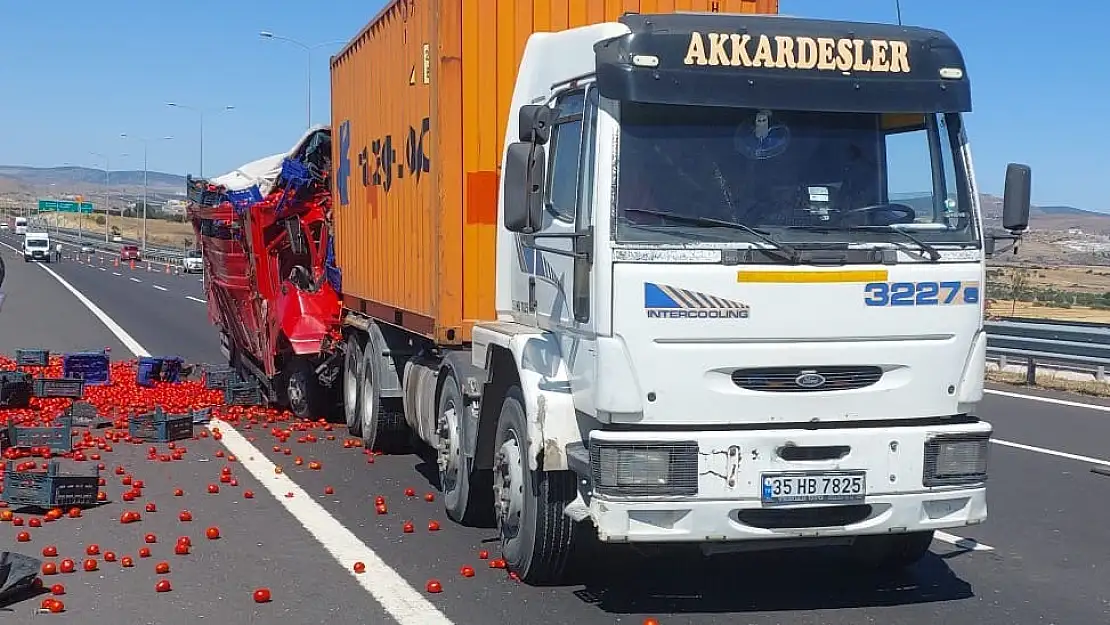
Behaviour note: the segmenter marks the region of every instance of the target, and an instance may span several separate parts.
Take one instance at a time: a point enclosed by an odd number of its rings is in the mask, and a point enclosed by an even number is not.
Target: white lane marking
[[[121,276],[121,273],[117,272],[112,272],[112,275],[117,276]]]
[[[274,497],[383,608],[398,625],[454,625],[451,621],[373,551],[331,515],[306,492],[285,474],[276,473],[274,464],[260,451],[233,428],[221,426],[222,444],[232,453],[240,458],[240,462]],[[40,265],[84,305],[137,357],[146,357],[151,355],[121,327],[90,300],[48,267]],[[363,574],[353,574],[353,565],[358,560],[367,566]],[[227,425],[217,420],[208,427]],[[287,492],[292,492],[295,497],[285,498]]]
[[[385,610],[399,625],[448,625],[452,622],[367,546],[331,515],[293,480],[283,473],[275,473],[276,466],[262,453],[233,428],[218,420],[209,424],[210,429],[219,428],[222,434],[222,444],[239,458],[240,464],[254,476],[305,528],[356,580]],[[359,560],[366,565],[366,572],[358,575],[353,574],[353,564]],[[285,493],[293,493],[293,497],[287,498]]]
[[[203,299],[197,298],[193,296],[185,296],[185,298],[196,302],[204,304],[208,302],[207,301]]]
[[[965,550],[974,551],[994,551],[993,547],[980,543],[974,539],[964,538],[938,530],[934,532],[934,539],[951,544]]]
[[[141,280],[137,278],[133,277],[128,278],[132,281],[137,283],[141,283]]]
[[[39,264],[39,266],[63,286],[96,317],[106,326],[108,330],[120,340],[123,345],[137,357],[148,357],[152,354],[147,351],[117,323],[93,302],[58,274],[46,265]],[[5,243],[0,243],[8,248],[18,251]]]
[[[107,269],[103,267],[99,267],[99,270],[102,271],[107,271]]]
[[[1110,412],[1110,406],[1047,397],[1002,391],[991,389],[985,389],[983,393],[1016,399],[1020,399],[1040,402],[1071,407],[1088,409],[1097,411]]]
[[[1110,467],[1110,460],[1105,460],[1092,457],[1049,449],[1010,441],[1002,439],[992,438],[991,441],[996,444],[1017,449],[1078,461],[1106,466]]]
[[[165,287],[156,284],[152,284],[153,288],[163,291],[167,291],[168,289]]]

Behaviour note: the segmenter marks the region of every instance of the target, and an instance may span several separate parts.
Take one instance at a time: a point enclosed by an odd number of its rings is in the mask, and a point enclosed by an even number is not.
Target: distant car
[[[203,273],[203,259],[199,250],[191,249],[193,250],[187,250],[182,260],[182,268],[185,273]]]
[[[140,251],[137,245],[123,245],[120,249],[120,261],[136,261],[141,260],[141,256]]]
[[[117,243],[122,241],[122,236],[120,235],[113,235],[112,237],[112,241]]]
[[[9,231],[10,227],[8,223],[6,222],[0,222],[0,230],[7,231]]]
[[[94,248],[90,245],[84,243],[81,247],[81,253],[86,254],[91,254],[95,253]]]

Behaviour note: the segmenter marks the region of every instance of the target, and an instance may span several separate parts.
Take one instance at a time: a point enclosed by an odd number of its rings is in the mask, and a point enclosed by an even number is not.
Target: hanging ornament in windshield
[[[790,131],[786,125],[774,122],[771,110],[762,109],[755,113],[751,121],[745,121],[738,127],[735,139],[736,149],[749,159],[764,160],[776,157],[785,152],[790,139]]]

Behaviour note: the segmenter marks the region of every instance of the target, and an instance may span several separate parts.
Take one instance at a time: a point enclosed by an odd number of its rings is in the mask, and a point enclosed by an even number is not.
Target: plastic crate
[[[1,499],[11,505],[47,508],[62,506],[88,506],[95,505],[97,501],[99,471],[95,465],[88,468],[87,475],[63,474],[59,473],[59,463],[55,461],[50,462],[46,471],[15,471],[13,461],[6,461]]]
[[[229,190],[227,193],[228,202],[232,205],[237,214],[242,215],[255,203],[262,201],[263,197],[257,184],[246,189],[238,190]]]
[[[49,350],[43,349],[16,349],[16,362],[17,366],[44,367],[49,365],[49,358],[50,354]]]
[[[57,421],[57,425],[43,426],[22,426],[14,424],[8,424],[8,431],[10,446],[21,448],[46,447],[55,452],[67,452],[72,450],[72,422],[67,418],[63,417]]]
[[[78,399],[82,397],[84,393],[85,380],[79,378],[34,378],[32,391],[35,397],[62,397]]]
[[[110,358],[106,352],[77,352],[63,355],[63,377],[70,378],[79,377],[83,379],[86,385],[101,385],[109,383],[110,371]]]
[[[224,403],[228,405],[257,406],[263,404],[262,393],[257,381],[248,381],[232,382],[227,385],[224,390]]]
[[[241,380],[238,374],[233,368],[226,366],[219,366],[209,365],[204,367],[204,379],[205,387],[209,389],[225,389],[229,383],[240,382]]]
[[[100,416],[95,406],[87,402],[81,401],[75,401],[66,410],[64,414],[64,418],[68,419],[73,427],[83,427],[94,428],[107,427],[111,425],[111,421]]]
[[[154,386],[155,382],[179,382],[184,361],[180,358],[143,357],[139,359],[136,374],[136,381],[138,385],[145,387]]]
[[[186,439],[193,437],[194,413],[190,412],[179,414],[165,413],[161,407],[156,407],[153,412],[132,416],[129,420],[129,433],[132,438],[153,442],[168,442]]]
[[[0,408],[28,408],[32,395],[32,377],[29,373],[9,371],[0,371]]]

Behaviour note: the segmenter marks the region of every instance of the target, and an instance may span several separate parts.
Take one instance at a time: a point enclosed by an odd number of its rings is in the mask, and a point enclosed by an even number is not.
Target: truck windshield
[[[740,243],[763,245],[751,233],[720,222],[736,223],[761,232],[780,244],[803,248],[808,244],[849,243],[890,243],[910,247],[978,244],[966,170],[960,152],[962,137],[959,115],[834,113],[640,104],[621,104],[616,240],[631,243],[733,245]]]

